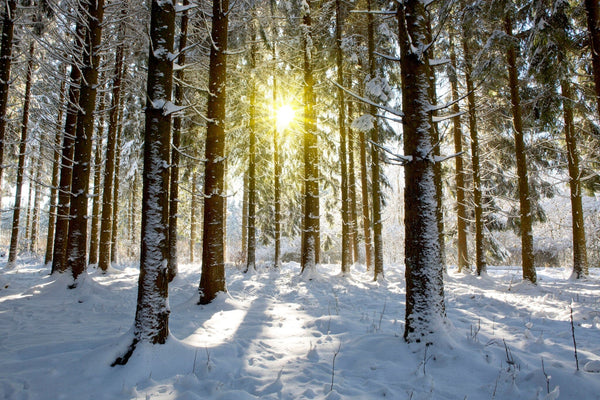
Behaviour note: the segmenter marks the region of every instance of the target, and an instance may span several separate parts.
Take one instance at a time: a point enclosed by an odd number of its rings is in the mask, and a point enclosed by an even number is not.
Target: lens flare
[[[281,131],[285,130],[295,117],[295,110],[289,105],[281,105],[276,111],[276,118],[277,130]]]

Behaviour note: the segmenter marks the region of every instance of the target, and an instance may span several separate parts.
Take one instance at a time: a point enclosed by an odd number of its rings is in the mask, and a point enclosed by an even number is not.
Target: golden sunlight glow
[[[276,111],[276,123],[278,131],[282,131],[285,130],[295,117],[295,110],[289,105],[281,105]]]

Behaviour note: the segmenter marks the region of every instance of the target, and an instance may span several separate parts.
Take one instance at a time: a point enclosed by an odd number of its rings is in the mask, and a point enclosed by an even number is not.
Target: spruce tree
[[[79,106],[75,136],[72,178],[71,187],[70,214],[67,248],[67,261],[76,285],[78,277],[87,269],[87,244],[88,229],[87,225],[88,211],[88,197],[92,146],[93,140],[94,120],[100,61],[100,50],[104,10],[104,0],[91,0],[86,4],[82,4],[82,13],[88,17],[87,26],[80,89]]]
[[[207,114],[207,132],[205,146],[204,203],[204,209],[202,250],[202,271],[199,288],[200,297],[199,304],[208,304],[216,297],[217,293],[226,291],[225,282],[224,206],[225,154],[225,109],[226,101],[228,26],[229,6],[229,0],[213,0],[212,9],[212,22],[211,33],[212,43],[210,55]]]
[[[408,0],[399,5],[397,12],[399,30],[400,56],[402,84],[402,103],[405,123],[403,127],[405,168],[405,191],[404,195],[405,213],[406,319],[404,337],[407,342],[419,342],[438,329],[445,313],[443,277],[443,266],[440,258],[438,229],[436,213],[437,204],[434,171],[433,141],[431,128],[432,118],[429,108],[430,100],[428,71],[430,58],[424,4],[418,0]]]
[[[171,124],[173,104],[171,103],[173,76],[173,60],[175,25],[175,8],[173,2],[153,0],[151,10],[150,41],[148,61],[147,94],[144,140],[144,153],[141,246],[137,304],[132,343],[126,353],[115,360],[112,365],[125,365],[135,350],[138,343],[165,344],[169,334],[168,278],[167,261],[169,256],[168,241],[169,216],[168,211],[169,179],[168,163],[171,149]]]
[[[27,149],[31,95],[31,91],[33,76],[34,60],[35,42],[31,39],[29,47],[26,77],[25,97],[23,103],[23,110],[21,120],[21,135],[19,147],[16,183],[15,198],[13,209],[13,215],[11,235],[7,268],[14,268],[17,258],[18,251],[19,231],[21,208],[21,197],[25,168]]]
[[[505,33],[510,40],[506,52],[506,56],[508,72],[508,80],[512,108],[516,165],[517,163],[518,184],[520,211],[520,227],[523,280],[524,279],[536,284],[537,277],[534,262],[532,221],[531,202],[528,175],[527,161],[521,105],[517,64],[517,53],[518,39],[513,36],[513,17],[510,9],[505,11],[503,24]]]

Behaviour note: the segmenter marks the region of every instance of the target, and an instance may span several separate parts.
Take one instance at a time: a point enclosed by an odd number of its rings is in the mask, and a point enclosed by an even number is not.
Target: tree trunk
[[[31,253],[37,253],[38,247],[38,230],[39,224],[40,204],[42,195],[41,192],[41,186],[39,183],[40,181],[43,164],[42,150],[43,152],[42,142],[40,141],[38,148],[36,165],[33,183],[35,186],[35,190],[33,206],[33,212],[31,228],[31,234],[30,247],[29,249]]]
[[[379,149],[372,143],[371,148],[372,195],[373,207],[373,244],[374,278],[375,282],[379,277],[383,278],[384,269],[383,268],[383,245],[382,206],[382,198],[380,180],[380,172]],[[374,143],[379,143],[378,127],[376,123],[376,127],[371,132],[371,141]]]
[[[316,216],[318,216],[316,223],[315,254],[315,263],[316,265],[320,264],[321,260],[321,247],[320,224],[320,198],[315,202],[316,208]],[[315,162],[316,170],[317,170],[316,175],[317,177],[316,182],[317,194],[320,191],[321,173],[320,169],[318,168],[320,160],[320,157],[317,151]],[[315,132],[317,132],[316,127],[316,112],[315,115]],[[315,97],[314,107],[316,108],[317,102]],[[316,147],[318,150],[318,143]]]
[[[121,104],[119,115],[119,122],[116,136],[115,159],[115,165],[113,182],[112,209],[111,239],[111,245],[110,258],[112,264],[116,264],[118,260],[117,246],[118,242],[118,229],[119,225],[118,221],[119,209],[120,179],[120,154],[122,138],[121,140],[123,129],[123,104]]]
[[[229,0],[213,0],[213,17],[211,33],[213,46],[211,47],[209,71],[209,92],[207,108],[207,132],[205,148],[205,160],[204,202],[202,271],[199,289],[200,295],[199,304],[209,304],[216,296],[218,292],[226,291],[225,282],[224,255],[224,178],[225,117],[226,95],[228,20]]]
[[[341,211],[342,228],[341,237],[342,251],[341,270],[343,274],[350,273],[350,267],[352,263],[352,259],[351,246],[352,242],[351,235],[349,191],[348,186],[347,148],[346,115],[346,108],[343,89],[344,83],[343,57],[342,50],[342,38],[343,24],[342,17],[341,0],[336,0],[336,45],[335,49],[336,55],[337,81],[339,86],[337,91],[338,101],[338,126],[340,138],[339,155],[340,162],[341,190],[341,202],[342,206]]]
[[[573,114],[572,101],[572,94],[570,84],[566,79],[561,80],[561,87],[565,128],[565,139],[567,151],[568,168],[569,176],[572,223],[573,255],[573,276],[578,279],[588,275],[588,267],[582,198],[580,177],[581,173],[579,155],[577,148],[577,141]]]
[[[361,129],[359,132],[360,160],[361,182],[362,219],[363,223],[365,249],[365,260],[367,271],[371,271],[373,267],[372,247],[371,226],[369,199],[368,175],[367,166],[367,154],[366,150],[368,146],[364,133]]]
[[[513,124],[515,132],[515,147],[519,190],[521,238],[522,252],[522,262],[523,278],[530,281],[532,283],[536,283],[536,272],[534,264],[532,221],[526,155],[520,100],[517,64],[517,51],[514,46],[510,46],[507,51],[507,59],[513,118]],[[506,16],[504,22],[505,33],[510,37],[513,37],[512,28],[512,20],[510,16]]]
[[[443,184],[444,180],[442,166],[439,162],[433,165],[434,171],[437,203],[436,214],[438,228],[440,257],[442,264],[446,271],[445,229],[444,224],[443,189]],[[434,108],[437,104],[437,90],[436,75],[433,68],[429,66],[427,73],[429,81],[429,93],[431,104]],[[441,155],[441,137],[439,131],[439,125],[434,121],[431,125],[433,145],[433,153],[436,157]],[[427,43],[430,43],[430,52],[434,57],[434,41],[432,31],[430,14],[426,13],[426,37]],[[435,116],[437,112],[433,111],[431,116]]]
[[[56,121],[56,128],[53,152],[53,163],[52,176],[49,200],[48,227],[47,239],[45,257],[45,265],[48,265],[52,260],[54,240],[54,233],[56,221],[57,205],[57,196],[59,180],[60,164],[60,147],[62,140],[62,127],[64,111],[63,107],[66,97],[66,65],[62,63],[60,73],[61,79],[57,118]]]
[[[461,125],[460,108],[458,103],[459,99],[456,55],[451,34],[450,39],[450,48],[451,70],[449,79],[451,84],[451,93],[453,105],[453,111],[454,115],[453,120],[454,152],[456,155],[455,160],[456,198],[457,220],[457,264],[458,272],[462,272],[463,269],[470,270],[467,243],[467,218],[465,198],[465,176],[462,153],[463,151],[463,137]]]
[[[462,40],[465,63],[465,77],[467,92],[469,123],[469,128],[471,143],[471,159],[473,179],[473,197],[475,217],[475,230],[476,272],[478,276],[487,273],[487,266],[485,256],[483,228],[484,228],[482,195],[481,182],[479,141],[477,127],[476,107],[473,81],[471,77],[472,69],[472,61],[470,53],[470,49],[467,40],[468,34],[463,26],[463,36]]]
[[[67,250],[68,263],[76,285],[78,276],[86,270],[87,264],[87,234],[88,200],[90,169],[94,124],[94,114],[96,107],[96,98],[100,58],[100,50],[104,9],[104,0],[90,0],[85,10],[88,15],[86,45],[83,58],[82,77],[80,88],[79,110],[77,121],[73,163],[73,174],[71,188],[71,198],[70,217]]]
[[[28,127],[30,107],[32,79],[33,75],[34,59],[35,42],[31,40],[29,48],[26,78],[25,95],[24,99],[21,126],[21,137],[19,147],[17,174],[16,180],[15,199],[13,211],[13,218],[8,262],[7,266],[8,270],[14,267],[17,259],[20,216],[21,206],[21,196],[23,180],[25,169],[25,163],[27,147]]]
[[[590,40],[590,47],[592,59],[593,73],[595,91],[598,113],[600,117],[600,6],[598,0],[585,0],[585,5],[587,17],[587,22]]]
[[[83,21],[78,20],[74,40],[75,54],[71,55],[72,61],[71,65],[70,80],[68,95],[67,112],[63,137],[61,160],[60,179],[58,192],[57,215],[54,239],[52,262],[52,273],[58,272],[61,273],[65,272],[67,268],[67,249],[70,215],[70,210],[72,175],[72,170],[75,139],[80,93],[80,87],[82,73],[78,62],[78,58],[83,51],[84,45],[84,38],[86,27]]]
[[[130,242],[129,251],[128,253],[130,258],[136,258],[135,252],[136,240],[136,216],[138,212],[136,204],[137,204],[138,180],[138,173],[136,169],[133,176],[132,181],[130,200],[130,213],[129,211],[130,219],[129,230]]]
[[[17,0],[7,0],[4,9],[2,33],[1,38],[0,61],[0,192],[2,187],[3,158],[5,143],[7,120],[8,99],[10,80],[14,28],[14,24]],[[0,193],[0,202],[2,197]]]
[[[440,327],[445,314],[443,278],[443,265],[440,258],[438,228],[438,223],[436,214],[437,202],[436,196],[433,148],[436,144],[432,137],[429,88],[428,65],[429,53],[423,53],[423,49],[427,49],[427,30],[424,4],[418,0],[409,0],[398,6],[399,40],[400,44],[403,110],[405,115],[403,128],[404,140],[404,155],[411,159],[405,166],[405,239],[406,291],[406,321],[404,337],[407,342],[420,342]]]
[[[224,263],[228,261],[228,244],[227,225],[228,209],[227,184],[228,162],[226,157],[223,162],[223,198],[223,259]],[[227,148],[225,145],[224,154],[228,153],[227,152]]]
[[[169,217],[168,201],[169,197],[169,163],[171,146],[171,115],[170,111],[173,75],[173,61],[171,57],[174,50],[175,18],[174,2],[168,2],[153,0],[151,10],[149,59],[148,64],[147,95],[144,148],[141,250],[138,294],[133,341],[128,351],[112,364],[126,364],[138,343],[165,344],[169,334],[168,276],[167,261],[169,256],[168,241]]]
[[[179,190],[180,148],[182,125],[182,116],[178,114],[173,119],[173,125],[171,159],[169,207],[169,249],[168,274],[169,281],[173,280],[177,273],[178,265],[177,253],[178,249],[178,216]],[[177,62],[180,66],[185,66],[186,58],[185,52],[187,45],[188,13],[187,7],[189,4],[189,0],[183,0],[182,4],[184,11],[182,12],[180,30],[179,43],[178,47],[179,51]],[[180,106],[184,101],[184,70],[180,67],[175,73],[176,84],[175,89],[175,103]]]
[[[73,60],[71,65],[70,80],[65,127],[63,135],[62,152],[61,157],[60,180],[58,192],[57,217],[54,237],[54,241],[52,261],[52,273],[63,273],[67,268],[66,252],[70,217],[69,216],[71,192],[72,170],[76,125],[77,127],[78,106],[80,94],[79,86],[81,81],[81,71],[76,61],[77,56],[73,55]],[[80,50],[83,46],[82,42],[85,29],[83,23],[78,23],[75,38],[75,48]]]
[[[247,238],[247,259],[245,271],[256,268],[256,194],[256,93],[257,91],[255,79],[250,78],[249,87],[249,128],[248,132],[249,136],[248,163],[248,212],[247,221],[248,225]],[[256,39],[255,20],[251,21],[252,27],[252,42],[250,52],[250,77],[256,76],[256,55],[257,51],[256,44]]]
[[[375,106],[370,105],[370,113],[374,118],[374,127],[371,131],[371,161],[373,216],[373,251],[374,273],[374,280],[377,281],[379,277],[383,278],[384,269],[383,268],[383,252],[382,197],[380,179],[381,173],[379,155],[379,148],[375,145],[379,143],[379,128],[375,116],[377,112]],[[372,80],[376,76],[375,57],[374,32],[373,15],[369,12],[368,37],[369,67],[369,73]],[[371,10],[371,0],[368,0],[368,9]]]
[[[312,10],[309,1],[309,7],[304,10],[302,29],[304,60],[303,66],[304,76],[304,92],[303,96],[304,108],[304,127],[303,140],[304,162],[304,206],[301,259],[301,272],[315,270],[317,262],[317,249],[319,245],[319,196],[318,173],[318,148],[316,118],[314,109],[315,103],[312,51],[312,19],[311,14]]]
[[[121,108],[121,90],[123,74],[124,45],[123,43],[125,26],[122,26],[120,35],[121,39],[120,43],[116,49],[111,101],[107,137],[103,186],[102,195],[102,206],[100,230],[100,247],[98,268],[104,272],[109,269],[112,258],[113,205],[118,200],[113,194],[115,174],[117,136],[119,128],[119,116]]]
[[[102,139],[104,135],[104,123],[105,101],[105,95],[100,95],[100,103],[98,106],[98,111],[100,114],[98,118],[98,123],[94,155],[94,179],[92,209],[91,227],[89,253],[89,258],[88,262],[90,265],[94,265],[98,264],[99,234],[100,222],[100,209],[101,203],[100,190],[100,186],[102,178]]]
[[[26,209],[26,213],[25,230],[24,239],[26,244],[25,248],[29,248],[31,243],[31,228],[32,202],[33,189],[34,183],[33,184],[34,179],[32,178],[34,174],[34,169],[33,160],[30,160],[29,165],[29,171],[27,174],[29,182],[28,188],[28,192]]]
[[[351,247],[353,259],[353,263],[358,263],[360,258],[359,254],[358,235],[356,191],[355,166],[354,155],[354,134],[351,128],[348,125],[347,132],[348,171],[348,195],[350,203],[350,229]],[[352,121],[352,102],[348,102],[348,120]]]
[[[275,241],[274,267],[277,268],[281,267],[281,225],[282,227],[281,218],[281,176],[282,170],[280,156],[279,137],[277,127],[275,127],[274,132],[274,207],[274,231]],[[274,94],[276,89],[274,87]]]
[[[195,252],[197,229],[197,206],[198,208],[197,199],[197,190],[198,174],[196,170],[192,174],[192,183],[191,200],[190,213],[191,211],[190,220],[190,238],[189,261],[192,265],[195,261]]]
[[[249,176],[248,169],[244,172],[243,185],[242,213],[242,227],[241,250],[240,259],[242,264],[247,264],[248,232],[248,199],[249,195],[248,190],[248,174]]]
[[[273,125],[273,159],[274,173],[273,177],[274,183],[274,245],[274,267],[277,268],[281,267],[281,180],[281,166],[280,157],[279,134],[276,115],[274,112]],[[273,84],[272,93],[273,107],[277,107],[277,74],[276,51],[276,40],[272,41],[272,54],[273,70],[272,74]],[[274,3],[271,3],[271,16],[274,17]],[[276,33],[273,28],[272,35],[275,39]]]

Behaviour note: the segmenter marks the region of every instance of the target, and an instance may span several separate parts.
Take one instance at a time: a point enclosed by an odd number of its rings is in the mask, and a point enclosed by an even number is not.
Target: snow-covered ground
[[[580,282],[568,281],[570,271],[563,269],[538,269],[539,285],[535,287],[522,282],[517,268],[490,268],[489,277],[479,278],[450,271],[446,279],[446,304],[449,324],[434,346],[408,345],[403,341],[405,289],[402,267],[387,267],[385,280],[375,284],[361,267],[354,270],[351,278],[339,276],[339,266],[321,266],[311,281],[299,276],[299,265],[288,263],[280,270],[262,269],[245,275],[234,267],[227,268],[228,293],[219,296],[214,303],[203,307],[196,304],[200,272],[198,265],[182,265],[170,289],[171,336],[166,345],[140,347],[126,366],[110,367],[110,363],[129,345],[137,292],[137,269],[131,265],[119,265],[107,276],[91,270],[83,286],[68,291],[66,277],[52,278],[40,263],[21,261],[15,270],[0,269],[0,398],[15,399],[362,399],[600,399],[600,271],[593,270],[591,279]],[[572,309],[580,371],[576,370],[570,315]]]

